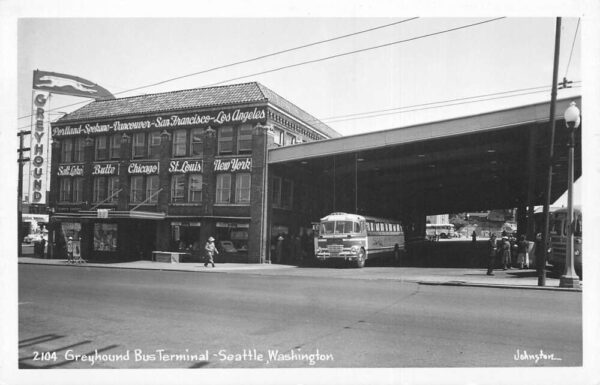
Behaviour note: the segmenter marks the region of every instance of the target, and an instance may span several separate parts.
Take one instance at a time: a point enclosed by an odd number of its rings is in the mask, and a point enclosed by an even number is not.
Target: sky
[[[418,17],[409,14],[391,17],[287,18],[20,18],[17,25],[18,96],[19,127],[26,127],[30,122],[32,76],[34,69],[75,75],[99,84],[119,97],[202,87],[211,85],[258,81],[326,123],[344,136],[496,110],[526,103],[549,100],[554,47],[555,17],[511,17],[453,31],[259,75],[254,74],[304,62],[401,41],[493,19],[497,17]],[[559,75],[575,82],[573,89],[559,91],[559,97],[581,94],[581,29],[577,30],[578,18],[563,18]],[[309,44],[403,21],[398,24],[251,62],[201,74],[131,92],[127,90]],[[54,96],[52,100],[53,119],[82,105],[68,106],[88,100],[67,96]],[[499,99],[467,103],[461,99],[532,88],[517,93],[537,92],[517,97],[514,92],[498,95]],[[429,103],[453,101],[459,105],[441,107]]]

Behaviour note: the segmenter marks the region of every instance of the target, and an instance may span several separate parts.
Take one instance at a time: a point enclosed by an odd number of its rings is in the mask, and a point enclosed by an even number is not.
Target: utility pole
[[[18,243],[17,247],[18,253],[18,257],[22,257],[22,249],[21,245],[22,239],[21,227],[22,221],[22,213],[23,179],[23,164],[30,161],[30,158],[24,158],[22,154],[26,151],[30,151],[30,147],[24,148],[23,145],[25,135],[30,135],[32,131],[20,131],[16,134],[19,138],[19,148],[17,151],[19,155],[18,158],[18,200],[17,204],[18,212],[17,225],[18,223],[17,233]]]
[[[550,145],[548,159],[548,168],[547,181],[546,198],[543,209],[544,217],[544,230],[542,243],[544,247],[543,260],[537,261],[538,277],[538,286],[545,286],[546,280],[545,265],[548,258],[549,238],[549,209],[551,197],[552,176],[554,156],[555,122],[555,112],[557,93],[557,87],[558,69],[560,49],[561,19],[559,16],[556,20],[555,50],[554,54],[553,77],[551,94],[550,113],[549,119],[550,127]]]

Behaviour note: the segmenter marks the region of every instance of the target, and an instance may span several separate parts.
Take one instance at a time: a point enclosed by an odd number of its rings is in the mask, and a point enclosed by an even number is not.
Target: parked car
[[[23,242],[28,244],[33,243],[41,242],[42,238],[43,239],[47,241],[47,236],[42,234],[36,233],[34,234],[30,234],[25,237],[24,236]]]

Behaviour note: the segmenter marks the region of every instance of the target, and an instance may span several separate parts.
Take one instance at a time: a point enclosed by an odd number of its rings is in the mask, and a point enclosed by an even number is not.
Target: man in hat
[[[213,269],[215,266],[214,262],[213,257],[215,253],[217,254],[219,253],[214,243],[215,239],[211,236],[212,237],[209,237],[208,241],[205,246],[206,254],[206,259],[204,265],[206,268],[209,263],[212,264]]]
[[[70,235],[68,238],[68,240],[66,245],[67,249],[67,263],[73,263],[73,239]]]

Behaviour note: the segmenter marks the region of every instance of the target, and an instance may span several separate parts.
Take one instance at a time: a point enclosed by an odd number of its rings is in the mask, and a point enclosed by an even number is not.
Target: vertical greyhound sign
[[[48,115],[49,93],[42,91],[33,91],[33,128],[30,136],[31,140],[30,147],[31,151],[29,199],[32,204],[46,204],[46,192],[48,189],[48,164],[50,147],[49,142],[50,131]]]

